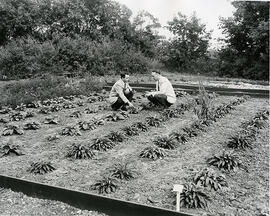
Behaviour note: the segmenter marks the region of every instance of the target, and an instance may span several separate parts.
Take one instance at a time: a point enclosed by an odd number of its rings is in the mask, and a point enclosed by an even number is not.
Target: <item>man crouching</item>
[[[156,71],[152,71],[151,75],[156,82],[156,91],[150,92],[146,92],[146,96],[150,102],[151,101],[154,104],[158,106],[160,106],[164,108],[168,108],[169,107],[176,102],[176,96],[172,85],[170,81],[165,77],[160,74],[160,72]]]
[[[132,103],[131,102],[133,98],[134,93],[133,93],[132,89],[129,85],[128,80],[129,82],[129,75],[125,74],[121,74],[121,79],[118,80],[113,86],[110,92],[109,99],[112,109],[115,110],[121,109],[122,110],[127,110],[127,106],[132,107],[134,107]]]

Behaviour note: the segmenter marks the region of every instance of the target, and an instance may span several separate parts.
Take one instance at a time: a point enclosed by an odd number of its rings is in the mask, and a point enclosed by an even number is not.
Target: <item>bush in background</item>
[[[117,72],[124,71],[131,73],[143,73],[148,71],[149,66],[148,59],[139,51],[138,51],[131,45],[119,40],[111,40],[107,38],[103,38],[100,43],[95,41],[91,41],[86,38],[78,36],[74,38],[68,37],[64,37],[56,34],[54,39],[49,41],[41,42],[31,38],[22,38],[15,40],[0,48],[0,74],[10,79],[22,79],[47,74],[58,75],[68,73],[74,76],[84,76],[84,74],[100,75],[109,74],[113,74]]]

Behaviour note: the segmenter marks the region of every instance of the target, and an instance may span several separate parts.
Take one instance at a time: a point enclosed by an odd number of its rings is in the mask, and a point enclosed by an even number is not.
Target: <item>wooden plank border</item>
[[[0,175],[0,187],[6,188],[10,189],[14,191],[21,192],[29,196],[34,197],[40,198],[60,201],[81,209],[96,211],[106,214],[110,216],[191,216],[190,214],[182,213],[162,208],[153,207],[151,206],[138,204],[133,202],[124,201],[119,199],[109,198],[104,196],[78,191],[49,185],[28,180],[15,178],[10,176]]]

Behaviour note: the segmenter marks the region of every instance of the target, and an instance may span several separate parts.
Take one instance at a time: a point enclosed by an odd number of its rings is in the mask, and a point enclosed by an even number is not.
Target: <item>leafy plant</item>
[[[113,132],[110,132],[107,136],[108,139],[114,142],[124,142],[122,141],[126,138],[125,137],[121,132],[117,132],[116,130],[116,132],[112,131]]]
[[[153,141],[155,145],[161,148],[168,149],[173,149],[177,148],[179,144],[175,138],[174,136],[161,136],[159,137],[158,137]]]
[[[254,120],[258,119],[263,120],[268,120],[269,116],[269,110],[263,110],[259,112],[255,115]]]
[[[40,102],[41,101],[34,101],[25,105],[27,106],[25,107],[30,108],[38,108],[42,106]]]
[[[210,199],[207,194],[204,193],[201,187],[197,186],[193,183],[189,183],[191,184],[185,184],[184,187],[183,191],[180,196],[180,204],[182,207],[191,208],[203,208],[207,207],[207,201],[211,200]]]
[[[80,111],[77,111],[73,112],[70,116],[70,117],[74,117],[79,118],[83,115],[82,114]]]
[[[2,134],[3,136],[14,135],[12,134],[22,135],[24,133],[23,130],[20,129],[19,126],[15,125],[7,125]]]
[[[132,126],[127,126],[123,128],[123,132],[124,131],[126,135],[130,136],[134,136],[139,134],[138,129],[136,127]]]
[[[27,111],[25,114],[25,118],[35,117],[34,116],[36,115],[32,112]]]
[[[13,112],[15,113],[11,113],[9,116],[11,121],[19,121],[25,119],[25,114],[22,112]]]
[[[165,157],[166,155],[166,153],[164,149],[154,146],[149,146],[151,147],[147,147],[140,153],[140,157],[144,158],[148,158],[154,160],[161,159]]]
[[[243,128],[248,128],[261,129],[265,128],[267,124],[266,124],[265,120],[264,120],[257,118],[252,118],[254,119],[249,120],[251,121],[245,122],[241,125]]]
[[[65,104],[64,102],[63,108],[66,109],[71,109],[76,107],[74,103],[70,102],[66,102]]]
[[[190,138],[188,134],[182,130],[178,130],[180,131],[173,131],[170,135],[170,137],[174,137],[174,140],[175,138],[178,142],[183,143],[187,142],[189,139]]]
[[[134,107],[130,107],[128,111],[128,113],[133,114],[138,114],[140,110]]]
[[[193,179],[194,183],[198,186],[201,186],[206,187],[210,189],[214,189],[216,191],[220,189],[224,186],[227,186],[227,184],[225,176],[217,174],[214,170],[207,168],[205,168],[205,169],[195,175]]]
[[[49,162],[41,161],[43,162],[38,162],[32,163],[30,168],[29,169],[30,172],[36,174],[43,174],[54,171],[55,170],[56,170],[54,166]]]
[[[208,163],[211,165],[216,166],[217,168],[230,171],[233,170],[240,165],[240,164],[237,159],[235,155],[232,154],[232,152],[223,152],[223,154],[222,155],[211,157],[213,158],[208,159]]]
[[[80,131],[79,130],[78,126],[68,126],[63,129],[62,130],[61,134],[63,135],[76,136],[74,135],[79,136],[80,136],[82,135]]]
[[[90,159],[94,157],[94,152],[83,145],[81,144],[73,144],[69,151],[67,155],[67,157],[77,159],[86,159],[90,158]]]
[[[177,118],[179,117],[179,113],[178,110],[174,109],[167,109],[162,112],[161,113],[161,118],[165,119],[163,120],[165,121],[171,118]]]
[[[161,125],[162,121],[162,119],[155,116],[149,116],[151,117],[147,117],[146,120],[147,124],[150,126],[159,127]]]
[[[254,141],[254,137],[249,133],[248,135],[245,131],[241,131],[235,135],[230,137],[228,142],[227,145],[230,148],[239,148],[243,149],[248,148],[252,148],[252,142]]]
[[[79,106],[84,106],[84,102],[82,101],[78,101],[76,104]]]
[[[59,119],[58,116],[55,116],[51,117],[46,117],[44,123],[47,124],[58,124],[59,123]]]
[[[47,114],[51,113],[51,111],[50,107],[41,107],[39,111],[39,112],[43,114]]]
[[[115,192],[117,188],[118,188],[116,179],[109,177],[103,177],[103,179],[99,180],[96,184],[92,185],[92,188],[99,191],[100,195],[101,194],[105,192],[106,193],[110,193]]]
[[[93,96],[89,97],[88,96],[87,102],[89,103],[93,103],[97,101],[97,98]]]
[[[206,122],[203,120],[198,120],[194,122],[189,126],[192,128],[198,131],[205,131],[205,129],[206,125],[202,123]]]
[[[53,105],[49,108],[51,112],[57,112],[61,110],[62,108],[60,105],[56,104],[54,105]]]
[[[108,115],[104,118],[108,121],[114,121],[115,122],[121,120],[125,120],[127,116],[128,115],[123,115],[123,113],[119,113],[115,112],[113,113]]]
[[[26,109],[26,105],[22,103],[22,104],[16,106],[15,109],[16,110],[20,111],[24,111]]]
[[[12,108],[4,107],[6,108],[2,108],[0,111],[0,114],[6,114],[12,111]]]
[[[129,180],[134,178],[134,173],[135,173],[133,169],[129,168],[129,163],[119,163],[115,164],[113,168],[110,170],[111,174],[111,176],[112,176],[119,179],[124,180],[122,179],[126,180]]]
[[[104,125],[105,123],[104,119],[96,119],[93,121],[95,125]]]
[[[197,129],[193,127],[186,127],[182,129],[190,138],[193,137],[199,136],[198,135],[199,133]]]
[[[138,123],[134,123],[131,127],[134,127],[141,131],[145,132],[148,131],[148,125],[142,122],[136,122]]]
[[[203,85],[200,80],[199,85],[199,92],[198,96],[197,105],[198,106],[194,107],[194,112],[198,117],[200,119],[207,119],[212,115],[213,111],[213,104],[215,96],[214,97],[208,93],[205,89]]]
[[[15,155],[17,156],[24,155],[22,151],[20,146],[18,145],[14,145],[12,142],[10,143],[5,144],[2,148],[2,153],[3,153],[1,157],[9,155]]]
[[[84,121],[80,121],[78,124],[79,128],[82,130],[93,130],[97,128],[97,127],[94,122],[90,121],[92,122]]]
[[[49,135],[47,138],[48,141],[53,141],[61,138],[60,137],[58,134],[52,134],[54,135]]]
[[[96,113],[100,110],[96,108],[90,109],[92,108],[86,108],[85,111],[86,114],[88,114]]]
[[[9,121],[9,119],[5,118],[0,118],[0,123],[8,123]]]
[[[108,149],[112,149],[115,145],[111,140],[105,137],[106,138],[99,138],[95,139],[93,144],[92,144],[90,148],[95,150],[102,151],[107,151]]]
[[[30,123],[26,123],[24,126],[24,129],[27,130],[36,130],[40,128],[40,123],[36,122],[28,122]]]

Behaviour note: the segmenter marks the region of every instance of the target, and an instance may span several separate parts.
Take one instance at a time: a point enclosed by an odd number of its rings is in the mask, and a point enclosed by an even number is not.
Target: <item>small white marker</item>
[[[182,193],[184,186],[179,184],[175,184],[177,185],[174,185],[173,190],[173,192],[176,192],[176,211],[180,212],[180,193]]]

